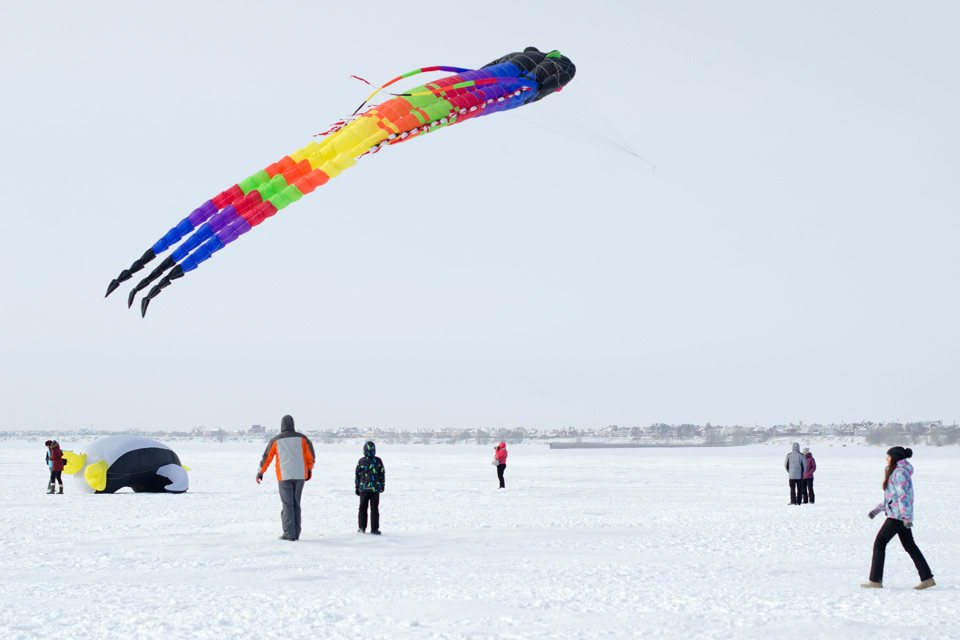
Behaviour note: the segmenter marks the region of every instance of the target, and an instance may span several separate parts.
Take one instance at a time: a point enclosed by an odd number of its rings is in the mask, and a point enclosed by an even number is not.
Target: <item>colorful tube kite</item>
[[[556,50],[546,54],[531,46],[522,52],[511,53],[476,70],[442,66],[426,67],[401,75],[380,87],[367,100],[395,82],[420,73],[439,71],[455,74],[402,93],[357,115],[366,104],[362,104],[348,121],[337,123],[320,143],[315,141],[234,185],[201,205],[169,231],[107,286],[107,296],[158,255],[189,237],[130,292],[127,306],[132,306],[136,294],[161,278],[141,301],[141,312],[144,317],[150,301],[174,280],[195,269],[212,255],[271,216],[354,165],[359,157],[442,128],[478,117],[508,110],[536,101],[564,87],[575,75],[575,65]]]

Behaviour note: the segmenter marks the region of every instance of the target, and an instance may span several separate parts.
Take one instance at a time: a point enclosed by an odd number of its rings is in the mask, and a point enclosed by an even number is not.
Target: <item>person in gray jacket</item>
[[[785,468],[788,474],[790,491],[790,505],[801,505],[802,493],[804,485],[803,475],[806,470],[806,460],[804,455],[800,450],[799,443],[793,443],[791,452],[787,454],[785,461]]]

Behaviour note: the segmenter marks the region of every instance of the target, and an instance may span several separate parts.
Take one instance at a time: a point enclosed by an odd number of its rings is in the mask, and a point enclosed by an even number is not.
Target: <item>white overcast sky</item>
[[[821,421],[960,419],[958,314],[960,174],[960,4],[953,2],[661,2],[505,1],[427,6],[381,2],[16,2],[3,7],[0,168],[6,180],[0,262],[0,429],[243,428],[292,414],[303,428],[635,426],[659,422],[757,425]],[[358,106],[370,91],[351,74],[379,83],[427,64],[475,67],[530,45],[562,51],[577,63],[577,76],[567,89],[535,105],[456,126],[369,157],[224,250],[155,299],[145,320],[125,303],[131,281],[105,301],[106,284],[192,209],[223,189],[300,147]]]

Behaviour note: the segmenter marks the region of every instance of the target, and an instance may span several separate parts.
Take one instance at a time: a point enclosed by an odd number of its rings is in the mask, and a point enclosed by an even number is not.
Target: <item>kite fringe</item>
[[[335,123],[326,131],[314,134],[313,137],[323,137],[341,130],[353,119],[351,118],[338,121]]]

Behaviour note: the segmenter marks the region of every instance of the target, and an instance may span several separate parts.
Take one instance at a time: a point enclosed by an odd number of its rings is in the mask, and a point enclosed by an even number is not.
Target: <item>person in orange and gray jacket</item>
[[[272,461],[276,458],[276,470],[282,507],[281,517],[283,532],[279,539],[293,541],[298,540],[301,532],[301,495],[305,482],[311,479],[315,456],[313,444],[307,437],[295,430],[293,417],[286,415],[281,419],[281,432],[270,440],[262,457],[256,479],[259,484]]]

